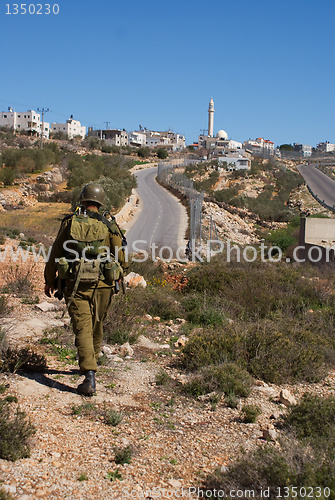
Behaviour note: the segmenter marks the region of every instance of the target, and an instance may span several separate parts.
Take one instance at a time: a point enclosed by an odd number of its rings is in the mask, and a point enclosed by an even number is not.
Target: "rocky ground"
[[[306,390],[325,395],[334,391],[335,373],[331,373],[322,383],[279,387],[256,381],[250,396],[245,400],[241,400],[237,409],[228,408],[223,397],[215,406],[205,397],[195,400],[182,395],[181,388],[187,379],[176,363],[183,339],[183,320],[164,322],[146,315],[145,310],[138,326],[142,333],[133,346],[103,346],[103,363],[97,374],[97,394],[91,398],[85,398],[75,393],[79,378],[76,361],[71,362],[71,356],[60,358],[59,354],[51,353],[49,345],[38,343],[45,331],[55,327],[60,332],[70,322],[67,313],[63,316],[65,305],[54,299],[44,299],[40,285],[36,285],[35,292],[39,299],[39,304],[23,304],[19,297],[10,294],[9,301],[13,309],[9,317],[2,321],[10,345],[18,347],[27,345],[47,358],[47,369],[44,373],[22,372],[0,374],[0,384],[7,386],[4,395],[17,396],[18,403],[11,403],[26,413],[37,430],[31,441],[31,457],[12,462],[0,459],[0,482],[16,499],[25,500],[38,498],[82,500],[147,497],[163,496],[163,491],[176,495],[186,491],[189,498],[196,498],[195,492],[204,477],[215,469],[227,467],[242,450],[249,450],[265,442],[264,435],[272,440],[272,446],[278,446],[279,431],[275,429],[276,422],[289,403],[285,398],[280,400],[280,393],[284,388],[290,392],[287,398],[299,398]],[[241,421],[240,410],[244,403],[259,405],[263,411],[255,424],[246,424]],[[125,450],[129,446],[131,458],[130,464],[116,464],[116,449]],[[109,425],[107,416],[111,410],[123,415],[119,425]],[[163,369],[170,377],[163,384],[159,377]],[[41,283],[40,269],[36,269],[36,283]]]

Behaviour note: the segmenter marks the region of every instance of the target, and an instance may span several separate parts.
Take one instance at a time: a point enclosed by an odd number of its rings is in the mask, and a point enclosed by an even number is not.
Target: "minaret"
[[[213,133],[214,115],[214,103],[213,98],[211,98],[209,103],[208,114],[208,135],[209,137],[213,137]]]

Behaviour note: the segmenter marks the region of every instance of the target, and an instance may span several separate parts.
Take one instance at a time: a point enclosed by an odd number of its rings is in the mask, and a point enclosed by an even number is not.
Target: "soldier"
[[[114,293],[118,291],[124,269],[128,268],[124,249],[126,242],[114,218],[107,219],[99,213],[99,209],[104,203],[105,194],[103,188],[99,185],[94,183],[85,185],[80,196],[80,206],[75,213],[67,216],[63,220],[44,271],[45,281],[45,293],[49,298],[55,290],[56,276],[58,272],[58,283],[64,283],[64,295],[75,336],[75,344],[78,351],[80,372],[86,377],[77,389],[81,395],[92,396],[96,391],[95,374],[103,336],[103,324]],[[61,294],[59,286],[58,295]]]

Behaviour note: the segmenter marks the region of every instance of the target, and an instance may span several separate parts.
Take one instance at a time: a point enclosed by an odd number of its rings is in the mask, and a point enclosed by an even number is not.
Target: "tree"
[[[283,144],[279,146],[279,149],[282,150],[290,151],[294,151],[294,147],[290,144]]]
[[[148,147],[142,147],[140,148],[139,148],[137,153],[139,157],[144,158],[148,157],[150,153],[150,151]]]
[[[58,132],[50,133],[50,138],[57,140],[68,140],[68,137],[66,133],[62,131],[56,131]]]
[[[168,156],[168,154],[167,150],[163,148],[159,148],[157,151],[157,157],[160,159],[166,159]]]

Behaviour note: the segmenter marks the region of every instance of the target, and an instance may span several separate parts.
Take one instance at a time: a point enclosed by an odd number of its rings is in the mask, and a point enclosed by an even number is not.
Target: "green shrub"
[[[33,425],[26,420],[26,415],[17,408],[16,413],[12,412],[9,405],[5,402],[1,401],[0,404],[0,458],[2,459],[14,461],[21,458],[25,458],[30,456],[29,437],[36,432]]]
[[[104,325],[105,338],[108,343],[115,343],[122,344],[126,342],[134,343],[137,339],[140,333],[139,326],[142,322],[142,318],[144,314],[149,314],[153,316],[160,316],[163,320],[175,319],[182,316],[182,309],[180,304],[177,300],[179,295],[166,286],[156,285],[158,286],[148,286],[145,290],[141,287],[129,290],[126,295],[120,294],[114,298],[112,305],[107,315]]]
[[[257,419],[257,417],[261,414],[261,410],[260,407],[253,405],[244,405],[242,408],[242,418],[244,423],[255,423]]]
[[[105,413],[105,422],[109,425],[114,426],[118,426],[116,425],[120,424],[123,419],[123,414],[114,410],[106,410]]]
[[[3,401],[9,403],[17,403],[18,401],[17,397],[15,396],[13,396],[9,395],[5,397]]]
[[[274,500],[278,499],[279,494],[284,496],[284,492],[288,492],[287,498],[303,498],[307,495],[313,493],[312,488],[319,487],[318,493],[320,499],[325,500],[329,498],[333,500],[335,496],[335,469],[333,459],[333,453],[327,454],[318,450],[303,446],[291,436],[284,436],[281,443],[281,449],[275,448],[271,445],[258,446],[254,451],[242,455],[232,464],[228,468],[226,472],[217,472],[203,482],[203,488],[208,491],[219,489],[225,491],[226,497],[230,499],[229,492],[233,490],[254,490],[256,499],[265,498],[260,494],[269,488],[269,494],[267,498]],[[292,487],[295,487],[298,493],[295,497]],[[290,490],[283,490],[286,486]]]
[[[314,328],[314,324],[310,323],[308,318],[300,319],[285,318],[285,322],[281,319],[271,321],[267,320],[260,321],[247,327],[244,342],[245,353],[244,357],[247,361],[247,369],[254,376],[267,382],[278,384],[303,380],[314,382],[318,381],[326,374],[329,367],[333,365],[335,361],[334,339],[327,338],[324,332],[320,330],[323,320],[318,328]]]
[[[202,296],[198,293],[189,293],[182,299],[182,304],[186,312],[186,319],[191,323],[195,325],[208,326],[222,325],[225,321],[225,315],[220,297],[208,297],[205,290]]]
[[[13,308],[8,304],[8,297],[4,296],[5,295],[0,295],[0,318],[3,318],[9,315]]]
[[[121,474],[119,473],[119,469],[114,470],[116,471],[109,471],[106,476],[105,478],[113,482],[113,481],[118,480],[123,480],[123,478]]]
[[[138,156],[141,158],[147,158],[150,154],[150,148],[148,147],[140,147],[137,152]]]
[[[236,395],[234,391],[230,390],[232,391],[228,391],[228,392],[225,396],[225,402],[228,407],[235,409],[237,408],[239,403],[239,399]]]
[[[5,165],[4,171],[12,171],[15,179],[25,173],[32,173],[41,171],[51,164],[55,164],[60,161],[58,145],[47,145],[47,143],[43,149],[37,148],[19,148],[21,149],[13,148],[8,148],[1,152],[1,163]]]
[[[271,180],[272,184],[266,185],[261,193],[255,198],[244,196],[242,198],[238,196],[232,197],[229,201],[230,204],[239,207],[246,207],[264,220],[283,222],[289,222],[298,212],[288,208],[287,203],[291,193],[295,189],[303,182],[299,174],[288,170],[284,171],[276,166],[270,163],[263,165],[253,159],[251,170],[251,174],[259,174],[259,170],[266,170]]]
[[[133,446],[129,445],[124,448],[115,448],[115,455],[114,460],[116,464],[130,464],[133,452]]]
[[[155,376],[156,385],[160,386],[162,385],[166,385],[171,381],[171,377],[169,375],[164,369],[160,369],[160,370]]]
[[[209,174],[209,177],[202,181],[194,181],[194,188],[199,191],[204,191],[210,194],[212,190],[219,179],[219,172],[215,170]]]
[[[14,293],[21,297],[26,296],[30,296],[34,290],[34,286],[32,280],[32,274],[34,269],[34,265],[25,270],[18,265],[14,266],[16,267],[11,266],[7,272],[5,276],[5,285],[2,290],[6,293]]]
[[[75,415],[95,416],[97,410],[96,406],[92,403],[88,402],[85,402],[79,405],[73,405],[72,408],[72,414]]]
[[[5,330],[0,326],[0,360],[8,348],[8,344],[7,337]],[[1,360],[0,362],[0,372],[1,370]]]
[[[216,488],[225,491],[225,496],[229,497],[229,491],[236,489],[242,489],[246,488],[253,489],[259,499],[259,492],[266,487],[271,487],[270,499],[275,499],[276,488],[282,488],[291,484],[296,485],[296,476],[290,468],[284,455],[276,449],[268,446],[259,447],[253,452],[248,453],[237,460],[234,464],[229,467],[227,472],[222,473],[218,472],[212,477],[208,478],[204,485],[207,491]]]
[[[219,202],[224,202],[228,204],[229,204],[232,199],[236,196],[238,196],[238,190],[237,186],[234,186],[234,187],[218,190],[214,192],[215,199]]]
[[[192,394],[193,396],[197,396],[210,393],[216,391],[227,394],[233,393],[241,397],[248,397],[252,383],[252,379],[246,370],[243,369],[233,363],[223,363],[225,364],[208,366],[204,367],[196,373],[188,383],[184,387],[185,392]]]
[[[11,348],[9,347],[3,351],[2,355],[2,359],[0,361],[0,371],[6,372],[10,372],[14,373],[20,370],[36,372],[42,372],[46,370],[47,364],[45,356],[40,355],[33,351],[29,347],[19,348]]]
[[[6,491],[1,487],[0,488],[0,500],[14,500],[14,498],[10,493]]]
[[[276,312],[296,316],[305,313],[308,309],[321,308],[327,305],[334,306],[335,302],[334,297],[325,297],[315,288],[315,283],[302,278],[301,271],[284,263],[267,263],[256,261],[251,263],[243,262],[226,262],[226,255],[213,258],[210,262],[194,267],[188,274],[188,284],[185,292],[199,294],[197,301],[201,304],[205,291],[207,298],[207,303],[210,304],[213,296],[216,303],[220,300],[223,308],[228,312],[230,317],[236,317],[242,319],[272,318]],[[235,250],[232,255],[236,254]]]
[[[273,246],[278,246],[283,252],[287,252],[289,248],[298,243],[299,236],[300,218],[301,217],[297,216],[292,218],[286,227],[282,228],[272,231],[264,236],[266,244]]]
[[[168,156],[168,154],[167,150],[163,148],[159,148],[157,151],[157,157],[160,159],[166,159]]]
[[[88,477],[86,473],[81,473],[78,478],[78,481],[84,481],[88,480]]]
[[[335,341],[332,331],[332,312],[320,310],[313,314],[297,318],[279,316],[269,320],[261,320],[253,322],[236,322],[232,325],[225,323],[223,327],[201,329],[190,335],[189,340],[181,352],[180,357],[181,365],[188,370],[193,371],[212,365],[217,365],[227,362],[233,362],[246,369],[253,377],[276,384],[306,380],[312,382],[320,380],[335,363]]]
[[[287,429],[292,430],[299,439],[306,438],[320,438],[328,440],[335,438],[335,396],[330,396],[326,398],[306,393],[299,402],[298,404],[290,407],[287,414],[284,418],[284,427]]]

